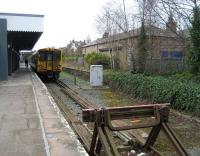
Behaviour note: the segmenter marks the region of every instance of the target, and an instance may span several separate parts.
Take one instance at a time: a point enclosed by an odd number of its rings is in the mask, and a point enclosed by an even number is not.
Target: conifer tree
[[[144,22],[142,22],[140,33],[138,39],[138,46],[137,61],[138,71],[139,73],[143,73],[145,70],[146,59],[147,55],[146,40],[146,34]]]
[[[192,26],[191,27],[190,32],[192,45],[189,53],[189,64],[191,67],[191,71],[195,74],[199,73],[200,71],[200,8],[197,6],[195,6],[193,10],[193,17],[191,21]]]

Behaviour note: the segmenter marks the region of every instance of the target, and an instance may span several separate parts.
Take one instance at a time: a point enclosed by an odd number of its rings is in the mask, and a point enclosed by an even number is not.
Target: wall
[[[87,54],[93,52],[97,52],[98,48],[98,46],[96,45],[91,45],[93,46],[89,46],[82,49],[82,53],[85,54]]]
[[[115,60],[115,67],[117,67],[123,70],[132,70],[133,66],[130,65],[132,64],[136,64],[137,54],[138,49],[137,44],[137,36],[136,36],[125,39],[123,39],[115,41],[114,40],[108,43],[101,43],[93,45],[87,47],[86,46],[84,50],[86,54],[95,51],[97,52],[102,50],[100,49],[113,49],[113,51],[103,51],[103,53],[107,53],[109,56],[111,52],[112,54],[112,55]],[[158,64],[162,58],[161,57],[161,53],[162,51],[166,51],[169,53],[169,58],[164,58],[169,60],[171,61],[163,61],[161,62],[166,62],[159,65],[159,71],[162,70],[161,71],[165,70],[165,64],[169,65],[172,60],[174,64],[181,64],[181,70],[183,70],[185,61],[175,60],[174,61],[170,58],[171,57],[171,53],[175,51],[181,52],[183,53],[183,57],[186,56],[186,47],[182,41],[178,38],[173,37],[161,36],[153,36],[150,38],[147,37],[148,47],[148,54],[147,56],[148,64],[151,64],[151,69],[156,69],[156,70],[150,70],[153,71],[157,71]],[[175,68],[177,67],[179,71],[179,65],[174,65],[172,67]],[[154,66],[154,61],[156,67],[152,67]],[[164,67],[161,69],[160,68]],[[147,70],[149,69],[148,67]]]

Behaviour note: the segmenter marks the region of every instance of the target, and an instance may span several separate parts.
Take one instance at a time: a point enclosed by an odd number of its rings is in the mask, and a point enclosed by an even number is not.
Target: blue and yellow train
[[[60,49],[50,48],[43,48],[45,49],[40,49],[31,56],[31,61],[30,65],[31,67],[39,76],[44,77],[58,79],[59,77],[59,75],[62,70],[62,56],[61,51]]]

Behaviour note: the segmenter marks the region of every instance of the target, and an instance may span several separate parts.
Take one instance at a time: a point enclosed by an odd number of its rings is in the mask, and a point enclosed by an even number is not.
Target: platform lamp
[[[72,42],[72,47],[71,48],[74,53],[75,53],[76,57],[76,65],[77,63],[78,58],[77,53],[77,49],[75,45],[75,42]],[[75,68],[74,73],[74,85],[78,84],[77,83],[77,79],[76,81],[77,73]]]

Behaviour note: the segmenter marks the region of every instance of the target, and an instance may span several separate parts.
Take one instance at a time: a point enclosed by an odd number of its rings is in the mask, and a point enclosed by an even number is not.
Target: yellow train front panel
[[[44,48],[46,49],[42,49],[38,50],[37,55],[37,67],[36,71],[39,75],[46,76],[50,78],[52,77],[54,78],[58,78],[59,76],[59,74],[62,70],[62,55],[60,50],[58,49],[48,48]]]

